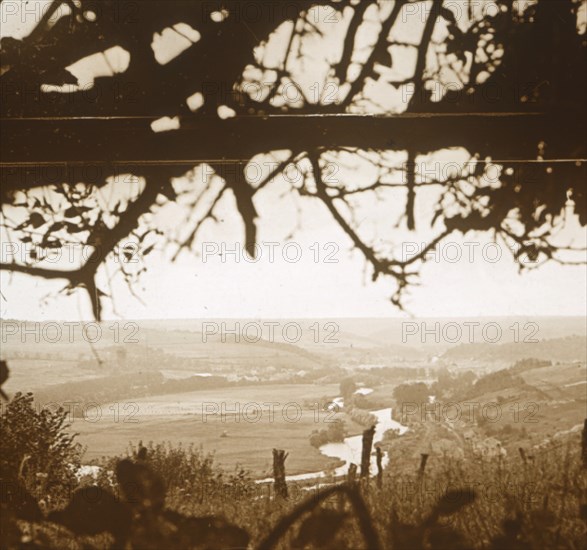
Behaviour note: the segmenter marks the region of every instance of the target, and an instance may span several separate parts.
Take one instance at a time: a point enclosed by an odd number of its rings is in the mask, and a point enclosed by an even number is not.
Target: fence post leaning
[[[286,482],[285,465],[285,461],[288,455],[284,450],[273,449],[273,475],[274,479],[275,495],[286,500],[288,497],[288,490]]]
[[[382,489],[383,477],[383,465],[382,467],[383,452],[380,446],[376,446],[376,451],[377,475],[377,481],[376,479],[378,489]]]
[[[347,475],[347,480],[350,485],[354,484],[356,482],[357,466],[356,464],[352,463],[350,463]]]
[[[418,473],[420,477],[424,475],[427,462],[428,458],[429,458],[429,454],[425,453],[421,453],[421,459],[419,468]]]
[[[362,438],[362,447],[361,466],[361,470],[360,475],[361,479],[369,479],[370,459],[372,446],[375,430],[375,426],[371,426],[369,429],[364,430]]]

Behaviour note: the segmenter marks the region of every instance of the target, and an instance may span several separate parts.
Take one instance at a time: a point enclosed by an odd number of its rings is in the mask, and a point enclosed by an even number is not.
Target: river
[[[343,476],[347,474],[350,463],[356,463],[359,467],[361,461],[362,447],[362,435],[346,437],[343,442],[337,443],[327,443],[319,448],[320,452],[325,456],[342,460],[344,464],[332,470],[286,476],[286,481],[302,481],[320,478],[332,475],[336,477]],[[407,427],[392,419],[392,409],[388,408],[369,412],[377,418],[373,443],[381,442],[384,433],[388,430],[393,429],[398,430],[401,436],[409,429]],[[372,452],[370,470],[372,473],[376,473],[376,455]],[[384,453],[382,464],[384,468],[388,462],[388,458],[387,453]],[[267,478],[256,482],[263,483],[273,481],[273,478]]]

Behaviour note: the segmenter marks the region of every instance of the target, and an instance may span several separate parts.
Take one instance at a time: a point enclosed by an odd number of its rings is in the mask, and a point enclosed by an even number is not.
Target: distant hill
[[[584,317],[511,317],[415,318],[356,318],[280,319],[225,318],[211,319],[128,319],[105,321],[101,323],[104,336],[114,332],[107,327],[118,324],[121,336],[126,335],[122,329],[126,325],[139,327],[139,337],[147,331],[151,334],[157,332],[163,334],[171,332],[192,333],[203,333],[208,322],[210,336],[216,325],[219,334],[223,323],[227,330],[238,328],[241,336],[247,333],[254,335],[256,330],[260,330],[261,339],[268,340],[270,323],[275,324],[274,333],[274,342],[294,344],[305,347],[322,345],[348,347],[400,346],[407,345],[416,348],[424,346],[439,347],[445,349],[467,341],[467,329],[463,329],[463,337],[460,342],[436,341],[433,335],[423,336],[424,330],[433,331],[436,324],[441,331],[450,324],[457,324],[464,328],[466,322],[475,322],[479,324],[494,323],[501,327],[502,334],[501,343],[514,341],[515,334],[511,328],[516,322],[522,327],[527,323],[532,323],[538,327],[536,335],[537,339],[552,339],[575,335],[587,336],[587,325]],[[282,332],[287,324],[297,325],[302,329],[299,341],[291,341],[296,337],[295,330],[289,332],[290,339],[284,338]],[[2,343],[6,342],[4,335],[6,325],[21,324],[26,321],[5,319],[0,322],[3,337]],[[65,321],[45,321],[39,325],[58,324],[63,325]],[[227,341],[234,341],[234,337],[227,334]],[[33,341],[32,333],[26,341]],[[521,329],[521,337],[525,334]]]
[[[368,338],[383,344],[405,344],[415,347],[425,347],[447,349],[456,345],[469,343],[469,329],[466,323],[477,323],[476,328],[472,329],[475,342],[481,342],[482,326],[491,323],[499,326],[501,331],[500,343],[514,342],[516,337],[520,340],[534,332],[529,326],[524,329],[528,322],[536,329],[536,339],[552,339],[575,335],[587,336],[587,324],[584,317],[515,317],[506,317],[421,318],[407,319],[381,320],[366,320],[363,330],[369,329]],[[446,332],[451,338],[454,332],[450,325],[458,325],[462,333],[460,340],[455,342],[448,341],[442,335]],[[356,320],[341,320],[342,325],[347,331],[353,328],[361,335],[361,327],[356,325]],[[439,334],[439,339],[434,335],[435,329]],[[512,329],[517,323],[517,333]]]
[[[154,322],[132,321],[109,321],[100,324],[101,336],[96,336],[96,323],[85,325],[77,323],[68,326],[60,322],[28,323],[4,321],[0,324],[2,358],[9,362],[10,376],[6,386],[8,391],[31,390],[47,386],[139,371],[173,370],[188,373],[232,373],[287,369],[291,374],[300,371],[313,372],[338,363],[335,359],[324,354],[316,347],[312,350],[293,344],[262,339],[239,337],[237,342],[234,335],[209,334],[205,336],[200,332],[174,329],[166,325],[165,321]]]
[[[571,362],[576,361],[585,362],[587,358],[587,338],[583,336],[568,336],[563,338],[541,340],[535,343],[508,343],[498,344],[484,343],[462,344],[449,349],[441,356],[445,362],[472,361],[513,363],[521,359],[532,358],[560,362]]]
[[[557,361],[586,361],[586,319],[575,317],[534,319],[509,317],[497,319],[482,318],[370,319],[195,319],[129,320],[100,322],[101,336],[95,339],[97,323],[50,321],[39,323],[26,322],[27,332],[23,331],[24,321],[0,320],[1,357],[10,361],[11,375],[8,384],[10,390],[35,387],[102,376],[107,372],[99,366],[97,358],[102,358],[108,368],[121,367],[125,372],[138,367],[146,370],[169,369],[199,372],[230,371],[238,367],[263,373],[265,368],[312,371],[330,367],[371,365],[394,366],[424,366],[436,362],[439,355],[445,363],[471,362],[496,367],[513,365],[518,359],[533,358]],[[450,343],[428,335],[422,343],[421,333],[438,325],[441,331],[449,324],[463,324],[470,321],[498,323],[502,330],[502,343]],[[537,343],[522,344],[509,341],[515,336],[511,328],[516,322],[523,328],[528,321],[538,325]],[[151,353],[156,348],[169,357],[168,364],[157,365]],[[120,348],[125,348],[126,363],[124,367],[116,362]],[[185,360],[181,365],[172,365],[174,357]],[[90,343],[83,332],[86,327],[94,343]],[[406,327],[410,327],[411,337],[405,338]]]

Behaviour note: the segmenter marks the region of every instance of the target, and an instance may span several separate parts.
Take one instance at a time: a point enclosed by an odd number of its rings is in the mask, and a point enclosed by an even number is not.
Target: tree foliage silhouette
[[[450,234],[479,230],[516,244],[515,258],[572,263],[573,243],[558,243],[555,237],[572,204],[580,225],[587,225],[585,190],[585,34],[578,31],[580,2],[572,0],[538,0],[524,9],[512,0],[463,3],[467,12],[444,0],[249,2],[133,2],[120,0],[65,2],[55,0],[35,29],[24,39],[2,38],[2,111],[5,127],[2,143],[2,229],[11,240],[36,246],[29,259],[1,264],[2,269],[68,282],[64,290],[87,289],[95,317],[100,319],[107,290],[97,283],[97,274],[114,254],[145,258],[159,240],[169,247],[174,259],[183,251],[193,250],[203,224],[213,222],[219,202],[231,195],[242,224],[246,252],[254,256],[258,221],[255,198],[289,167],[297,166],[304,179],[291,187],[292,198],[320,201],[369,265],[374,279],[386,275],[396,281],[392,302],[402,307],[402,292],[415,280],[427,253]],[[82,89],[70,66],[78,60],[100,52],[108,64],[108,50],[117,46],[129,54],[128,67],[111,67],[110,76],[95,76],[91,90]],[[399,256],[392,228],[415,231],[425,226],[431,229],[427,245],[410,258]],[[46,264],[46,255],[70,243],[86,245],[91,250],[86,259],[68,271]],[[403,213],[394,223],[369,229],[359,221],[374,203],[379,211],[403,203]],[[157,60],[152,42],[171,33],[190,46],[165,63]],[[467,154],[457,170],[427,174],[423,167],[438,152]],[[181,229],[171,235],[158,224],[158,214],[172,202],[186,209]],[[272,155],[276,162],[260,181],[251,182],[246,167],[260,155]],[[368,182],[329,177],[330,166],[350,165],[370,174]],[[416,215],[420,198],[429,191],[437,193],[436,207],[429,220]],[[157,134],[150,124],[160,117],[177,117],[179,128]],[[144,269],[131,269],[123,261],[117,266],[131,290]],[[115,185],[117,199],[101,201],[100,190]],[[204,165],[214,175],[199,185],[195,182]],[[406,33],[411,17],[418,19],[417,32]],[[312,85],[303,76],[307,69],[317,77]],[[186,100],[200,94],[199,108]],[[415,60],[407,73],[403,68],[406,59]],[[225,120],[222,112],[236,115]]]

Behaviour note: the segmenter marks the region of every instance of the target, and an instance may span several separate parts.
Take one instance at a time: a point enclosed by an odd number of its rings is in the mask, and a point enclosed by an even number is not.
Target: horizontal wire
[[[428,113],[416,113],[385,114],[327,113],[305,113],[241,114],[225,119],[221,119],[213,116],[205,117],[189,114],[167,115],[171,118],[176,116],[185,119],[216,120],[220,122],[241,118],[260,118],[264,119],[277,118],[362,118],[395,119],[434,118],[477,117],[484,118],[509,117],[548,116],[546,112],[491,112],[441,113],[434,112]],[[108,120],[158,120],[167,116],[141,115],[117,115],[115,116],[58,116],[36,117],[1,117],[0,122],[11,121],[41,121]]]
[[[130,168],[133,165],[189,165],[213,162],[219,164],[250,163],[252,158],[244,159],[193,159],[171,160],[125,160],[103,161],[62,161],[0,162],[0,166],[5,168],[16,167],[55,166],[84,165],[129,165]],[[529,159],[517,159],[513,160],[503,159],[473,159],[462,164],[469,164],[472,162],[483,164],[550,164],[573,163],[578,164],[587,163],[587,158],[579,158],[575,159],[549,159],[545,160]],[[446,164],[454,164],[454,161],[446,161]],[[259,153],[260,156],[265,153]]]

